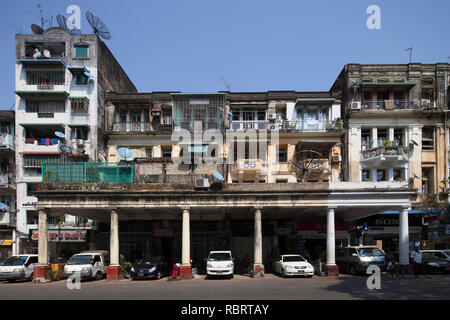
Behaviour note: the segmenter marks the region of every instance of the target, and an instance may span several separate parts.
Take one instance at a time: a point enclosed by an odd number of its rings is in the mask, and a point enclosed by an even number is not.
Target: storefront
[[[67,261],[73,255],[82,251],[90,250],[91,230],[76,230],[48,229],[48,239],[49,261],[52,263],[62,263]],[[38,230],[31,229],[29,233],[29,243],[35,245],[38,241]]]

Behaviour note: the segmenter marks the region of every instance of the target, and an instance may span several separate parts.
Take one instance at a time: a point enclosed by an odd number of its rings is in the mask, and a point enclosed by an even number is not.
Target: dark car
[[[441,274],[446,273],[450,273],[450,261],[448,257],[442,252],[438,250],[422,250],[422,254],[424,266],[427,273],[437,273]]]
[[[130,271],[130,275],[132,279],[159,279],[170,274],[171,269],[171,265],[168,258],[163,257],[147,257],[140,260],[134,264]]]

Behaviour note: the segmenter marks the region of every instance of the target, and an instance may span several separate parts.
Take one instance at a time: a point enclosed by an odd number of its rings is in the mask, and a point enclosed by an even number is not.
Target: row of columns
[[[107,278],[113,280],[122,278],[119,256],[119,216],[117,210],[111,210],[110,243],[110,265],[107,269]],[[326,256],[326,264],[325,271],[330,275],[338,275],[338,269],[335,259],[335,211],[336,207],[327,207]],[[181,276],[183,278],[189,279],[191,275],[190,242],[190,207],[182,207],[182,235]],[[262,207],[254,207],[254,249],[253,276],[264,276],[264,267],[262,257]],[[38,260],[40,268],[44,268],[48,266],[48,244],[47,213],[41,209],[39,212],[39,221]],[[409,208],[404,207],[400,213],[399,246],[400,255],[399,260],[399,264],[409,264],[409,238],[408,215]],[[35,273],[35,279],[43,275],[39,272]]]

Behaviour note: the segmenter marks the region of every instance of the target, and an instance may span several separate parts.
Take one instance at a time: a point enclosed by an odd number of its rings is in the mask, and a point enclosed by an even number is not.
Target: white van
[[[63,270],[63,274],[65,277],[69,277],[75,273],[79,272],[82,279],[91,279],[100,280],[106,277],[106,267],[109,266],[109,253],[106,251],[84,251],[80,253],[73,255],[67,263]]]
[[[232,256],[231,251],[211,251],[207,259],[207,276],[228,276],[229,278],[233,278],[234,270],[234,264]]]
[[[25,254],[23,255],[17,255],[11,256],[7,259],[0,265],[0,279],[10,281],[8,282],[13,282],[17,280],[27,279],[31,281],[33,280],[34,272],[34,267],[38,266],[38,254]]]

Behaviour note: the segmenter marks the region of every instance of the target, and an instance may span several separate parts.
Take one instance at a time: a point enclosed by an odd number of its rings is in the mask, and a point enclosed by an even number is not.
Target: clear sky
[[[92,33],[85,17],[86,11],[91,11],[102,19],[112,33],[112,40],[105,41],[140,92],[157,91],[213,92],[226,89],[221,77],[230,85],[232,91],[257,91],[280,90],[315,91],[328,90],[346,63],[409,63],[409,53],[404,50],[413,46],[413,62],[429,63],[448,62],[450,54],[449,27],[450,0],[316,0],[312,1],[294,0],[144,0],[15,0],[1,2],[1,31],[2,46],[0,57],[3,75],[0,79],[0,109],[9,109],[14,103],[14,36],[16,32],[31,33],[30,27],[31,23],[40,24],[38,2],[42,5],[45,17],[65,12],[69,5],[74,4],[82,8],[82,33]],[[370,15],[365,12],[370,5],[378,5],[381,10],[381,30],[368,30],[366,23]]]

